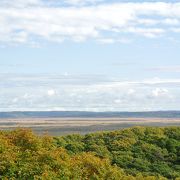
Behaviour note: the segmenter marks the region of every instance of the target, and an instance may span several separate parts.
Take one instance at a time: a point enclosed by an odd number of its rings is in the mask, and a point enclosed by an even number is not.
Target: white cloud
[[[109,44],[120,43],[127,44],[132,42],[132,40],[125,38],[127,39],[123,38],[100,38],[102,39],[98,39],[98,43],[99,42],[103,44]]]
[[[0,3],[1,8],[3,6],[7,8],[8,7],[15,7],[19,8],[31,6],[38,6],[43,5],[43,4],[42,0],[1,0]]]
[[[67,39],[75,41],[84,41],[90,38],[107,43],[116,43],[118,38],[119,42],[124,42],[123,39],[129,39],[129,34],[141,36],[149,38],[159,37],[167,33],[171,32],[171,33],[175,32],[179,33],[180,23],[180,3],[147,2],[143,3],[112,3],[87,6],[52,6],[50,5],[52,1],[48,0],[47,1],[35,0],[30,0],[26,1],[22,0],[5,0],[0,2],[0,43],[14,43],[12,44],[26,43],[31,44],[35,41],[39,42],[43,40],[48,41],[62,42]],[[71,0],[70,3],[75,4],[80,3],[83,1],[75,0]]]
[[[12,101],[13,103],[17,103],[18,102],[18,98],[14,98]]]
[[[82,5],[91,4],[98,3],[103,1],[105,0],[64,0],[65,3],[73,5],[78,5],[78,6]]]
[[[129,89],[127,93],[129,95],[133,95],[135,92],[135,90],[133,89]]]
[[[51,89],[47,91],[48,96],[54,96],[56,92],[55,91],[54,89]]]
[[[157,88],[152,91],[152,95],[155,97],[159,97],[163,96],[167,97],[169,95],[169,91],[165,88]]]
[[[175,18],[168,18],[164,20],[164,24],[171,25],[175,25],[175,26],[180,24],[180,20]]]

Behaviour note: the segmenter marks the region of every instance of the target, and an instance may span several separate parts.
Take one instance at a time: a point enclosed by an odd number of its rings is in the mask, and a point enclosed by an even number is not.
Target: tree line
[[[18,129],[11,131],[0,131],[0,179],[4,180],[8,179],[31,180],[55,180],[59,179],[66,180],[137,180],[145,179],[146,180],[180,179],[180,127],[167,127],[163,128],[151,127],[136,127],[115,131],[94,133],[83,135],[76,134],[57,137],[53,137],[46,134],[39,136],[33,133],[31,129]]]

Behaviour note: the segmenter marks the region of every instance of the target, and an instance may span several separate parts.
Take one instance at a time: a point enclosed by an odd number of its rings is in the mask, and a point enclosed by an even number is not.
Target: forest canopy
[[[29,129],[18,129],[11,131],[0,131],[0,179],[14,179],[29,180],[34,179],[41,180],[53,180],[57,179],[68,180],[82,180],[86,179],[99,180],[125,180],[148,179],[146,180],[167,179],[180,179],[180,127],[167,127],[163,128],[151,127],[135,127],[122,130],[107,132],[101,132],[83,135],[76,134],[57,137],[53,137],[45,134],[41,136],[36,135]]]

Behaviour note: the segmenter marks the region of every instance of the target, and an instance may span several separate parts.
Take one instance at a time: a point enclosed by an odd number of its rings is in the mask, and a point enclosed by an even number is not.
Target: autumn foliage
[[[30,129],[19,129],[12,131],[0,131],[0,179],[4,180],[8,179],[29,180],[54,180],[58,179],[67,180],[133,180],[139,180],[174,179],[178,179],[180,176],[180,127],[168,128],[152,128],[137,127],[118,131],[81,135],[71,135],[59,137],[53,137],[45,135],[41,136],[37,136]]]

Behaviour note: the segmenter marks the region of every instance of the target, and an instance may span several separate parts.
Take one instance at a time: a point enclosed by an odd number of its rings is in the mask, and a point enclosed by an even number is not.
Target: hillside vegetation
[[[7,180],[5,179],[34,180],[55,180],[59,179],[66,180],[117,180],[147,180],[180,179],[180,127],[155,128],[153,127],[136,127],[117,131],[96,133],[84,135],[71,135],[59,137],[52,137],[47,135],[39,136],[35,135],[30,129],[19,129],[12,131],[0,131],[0,179]]]

